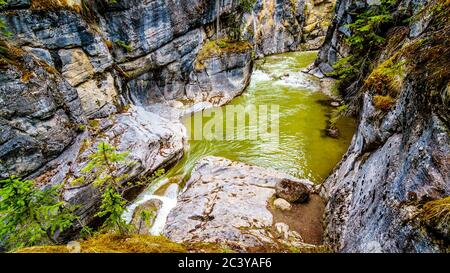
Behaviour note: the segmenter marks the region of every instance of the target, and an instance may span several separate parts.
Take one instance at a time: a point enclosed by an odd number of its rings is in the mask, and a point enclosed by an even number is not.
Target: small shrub
[[[87,176],[94,178],[91,182],[96,188],[103,190],[102,199],[99,212],[95,215],[104,218],[104,222],[102,229],[106,231],[109,230],[125,234],[130,230],[130,226],[121,218],[125,210],[125,206],[127,202],[123,197],[123,193],[130,188],[139,184],[124,183],[129,175],[118,175],[120,169],[130,165],[126,160],[128,153],[124,152],[120,153],[116,151],[116,148],[105,142],[100,142],[97,147],[97,151],[89,155],[89,161],[81,171],[85,175],[73,180],[71,184],[85,184]]]
[[[109,185],[106,189],[102,196],[102,200],[100,210],[95,216],[102,217],[106,217],[102,227],[105,230],[117,232],[121,234],[126,234],[131,228],[122,217],[122,216],[125,211],[126,200],[122,196],[119,189],[117,189],[113,186]]]
[[[77,131],[82,132],[86,131],[87,127],[85,124],[78,124],[77,129]]]
[[[72,212],[73,208],[69,207],[66,203],[60,200],[60,187],[56,186],[46,188],[42,190],[36,187],[31,180],[24,180],[14,177],[0,181],[0,239],[8,250],[40,244],[56,243],[53,237],[57,231],[61,232],[70,227],[76,218]]]
[[[348,80],[348,79],[353,77],[359,72],[362,62],[361,60],[357,61],[355,61],[355,57],[352,55],[349,56],[344,58],[339,59],[333,66],[334,71],[330,73],[327,74],[327,76],[336,77],[342,81]]]

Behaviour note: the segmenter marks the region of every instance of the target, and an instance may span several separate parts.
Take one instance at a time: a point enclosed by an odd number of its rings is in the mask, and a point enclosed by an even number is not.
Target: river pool
[[[343,117],[336,122],[340,132],[339,138],[332,138],[325,135],[325,129],[330,116],[334,108],[329,105],[330,98],[320,91],[320,82],[314,77],[300,71],[313,62],[318,52],[294,52],[270,56],[256,61],[250,84],[243,94],[233,99],[229,105],[239,109],[251,110],[266,106],[269,112],[275,115],[278,122],[278,133],[276,138],[272,133],[269,138],[262,134],[255,137],[243,139],[218,140],[210,139],[204,129],[204,125],[213,118],[215,114],[206,117],[201,113],[197,113],[183,120],[188,130],[189,145],[182,159],[143,192],[129,207],[125,216],[126,220],[131,220],[132,212],[136,206],[152,198],[163,199],[163,206],[151,230],[151,234],[158,234],[162,229],[169,211],[176,203],[176,183],[180,184],[187,179],[192,168],[201,157],[211,155],[218,156],[255,165],[274,169],[301,178],[305,178],[317,183],[321,183],[339,161],[348,148],[355,129],[354,119]],[[247,123],[238,130],[244,130],[250,135],[259,133],[261,123]],[[200,139],[193,139],[196,132],[199,128],[192,121],[196,114],[202,122],[204,138]],[[225,106],[211,111],[213,113],[224,110]],[[226,123],[227,115],[224,114],[222,123]],[[278,108],[278,113],[271,111]]]

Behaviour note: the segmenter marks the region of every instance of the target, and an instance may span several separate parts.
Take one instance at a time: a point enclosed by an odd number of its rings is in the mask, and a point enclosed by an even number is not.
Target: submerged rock
[[[177,205],[169,214],[163,233],[169,238],[176,241],[207,242],[217,242],[227,244],[242,249],[258,246],[269,245],[277,245],[277,240],[272,230],[273,218],[267,204],[275,193],[275,185],[284,178],[302,184],[301,180],[289,176],[278,172],[241,163],[218,157],[209,156],[199,161],[193,169],[191,177],[187,183],[185,191],[179,196]],[[289,233],[286,244],[301,244],[300,239],[294,233]]]
[[[340,136],[340,132],[338,128],[334,126],[329,126],[329,127],[325,129],[326,135],[333,138],[338,138]]]
[[[5,49],[9,61],[1,60],[2,64],[0,70],[0,179],[13,175],[20,176],[26,176],[61,154],[75,139],[80,132],[85,126],[85,120],[76,90],[69,85],[54,68],[31,54],[16,48]]]

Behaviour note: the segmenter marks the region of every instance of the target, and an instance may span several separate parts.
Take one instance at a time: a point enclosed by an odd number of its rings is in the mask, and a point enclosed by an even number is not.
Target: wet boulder
[[[150,199],[142,204],[138,205],[135,209],[132,216],[131,224],[136,228],[136,232],[140,234],[149,234],[150,229],[154,223],[157,213],[161,209],[162,205],[162,201],[158,199]]]
[[[275,188],[277,197],[282,198],[289,202],[296,202],[301,203],[305,202],[309,199],[309,195],[311,191],[309,187],[313,184],[307,180],[303,180],[299,181],[298,180],[282,179],[275,185]]]

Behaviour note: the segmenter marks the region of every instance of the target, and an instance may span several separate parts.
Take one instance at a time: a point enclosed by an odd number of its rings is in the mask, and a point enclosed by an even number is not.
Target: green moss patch
[[[130,235],[124,236],[108,234],[101,234],[80,242],[80,251],[83,253],[177,253],[198,252],[219,253],[228,251],[227,248],[217,244],[207,243],[176,243],[162,236],[138,235]],[[57,245],[53,246],[39,246],[20,249],[16,252],[21,253],[69,253],[70,249],[65,245]]]

